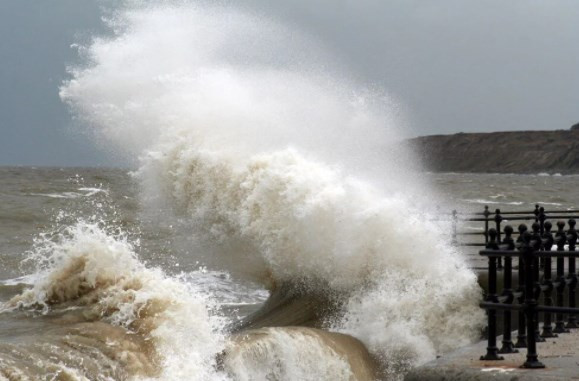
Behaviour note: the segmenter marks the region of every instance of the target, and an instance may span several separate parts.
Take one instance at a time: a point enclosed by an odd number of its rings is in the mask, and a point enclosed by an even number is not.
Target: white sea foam
[[[245,343],[237,345],[226,358],[224,366],[233,379],[241,381],[260,380],[300,380],[307,381],[330,380],[355,380],[350,364],[337,352],[321,340],[319,336],[311,334],[308,330],[269,328],[258,331],[257,336],[263,337],[246,339]]]
[[[85,192],[84,196],[87,197],[89,197],[97,194],[100,193],[108,194],[109,192],[108,190],[100,188],[90,187],[81,187],[77,189],[80,191]]]
[[[15,278],[3,280],[0,281],[0,284],[8,286],[25,285],[32,285],[34,284],[37,277],[36,274],[29,274],[21,276]]]
[[[513,201],[509,202],[503,201],[497,201],[481,199],[465,199],[461,201],[464,201],[468,203],[481,204],[495,204],[512,205],[516,205],[516,206],[525,204],[523,203],[525,202],[517,201]]]
[[[72,199],[84,196],[80,193],[74,192],[63,192],[61,193],[31,193],[28,195],[34,196],[38,196],[51,198],[66,199]]]
[[[156,360],[162,365],[158,376],[167,380],[200,379],[226,379],[214,370],[215,356],[224,348],[225,342],[221,332],[225,321],[212,313],[212,302],[198,289],[177,279],[168,277],[159,269],[146,268],[137,258],[130,243],[124,237],[111,235],[96,224],[80,222],[48,240],[39,239],[27,258],[38,266],[35,275],[22,279],[32,283],[32,287],[2,305],[2,311],[6,312],[16,308],[26,308],[42,306],[45,313],[57,309],[84,308],[87,321],[97,320],[122,327],[154,343]],[[121,363],[127,363],[146,355],[142,353],[132,356],[129,349],[126,354],[120,353],[116,354]],[[80,373],[75,379],[83,379],[81,368],[69,372]]]
[[[115,38],[94,40],[93,44],[80,50],[90,63],[71,72],[73,78],[62,87],[61,95],[80,119],[93,128],[102,139],[141,157],[141,167],[137,174],[143,186],[143,201],[172,207],[176,214],[189,217],[195,236],[207,250],[215,249],[231,267],[250,267],[275,282],[298,279],[317,280],[348,297],[340,314],[328,324],[334,329],[360,338],[390,371],[399,371],[433,358],[436,353],[462,345],[475,338],[483,316],[477,305],[480,295],[475,276],[457,254],[445,244],[439,229],[419,210],[436,196],[413,175],[408,155],[402,148],[394,149],[402,137],[390,101],[328,72],[324,63],[310,61],[305,51],[314,52],[319,48],[298,33],[259,17],[227,8],[169,5],[128,10],[114,17]],[[187,357],[174,356],[171,364],[176,366]],[[325,366],[321,360],[310,366]],[[369,173],[378,176],[369,182]]]
[[[265,302],[269,296],[269,292],[258,284],[248,283],[250,284],[242,284],[237,280],[232,278],[229,272],[221,271],[212,271],[203,267],[196,271],[179,274],[176,277],[193,286],[207,295],[211,295],[215,302],[222,306],[230,306],[255,305]]]
[[[77,189],[81,192],[72,192],[50,193],[31,193],[28,195],[35,196],[39,196],[51,198],[66,199],[74,199],[82,197],[90,197],[100,193],[108,194],[108,190],[99,188],[83,187]]]
[[[546,202],[541,201],[537,202],[537,204],[545,206],[562,206],[562,204],[557,202]]]

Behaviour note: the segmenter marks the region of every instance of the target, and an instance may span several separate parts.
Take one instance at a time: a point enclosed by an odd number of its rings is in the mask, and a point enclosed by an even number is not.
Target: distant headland
[[[422,158],[427,170],[438,172],[510,173],[532,174],[541,173],[579,174],[579,123],[566,130],[544,131],[516,131],[481,133],[459,133],[451,135],[435,135],[419,137],[409,140],[410,145]]]

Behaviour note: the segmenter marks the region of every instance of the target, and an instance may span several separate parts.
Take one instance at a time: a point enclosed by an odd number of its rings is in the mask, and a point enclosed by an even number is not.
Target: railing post
[[[544,285],[546,286],[545,293],[545,306],[552,306],[553,304],[552,292],[554,287],[552,279],[552,261],[551,257],[546,257],[544,264]],[[544,312],[544,316],[543,331],[540,337],[548,338],[557,337],[558,335],[553,332],[552,317],[552,313],[548,312]],[[551,231],[552,227],[552,223],[547,220],[544,224],[544,232],[542,236],[543,237],[544,247],[545,251],[551,251],[554,241]]]
[[[542,238],[545,232],[545,223],[547,216],[545,215],[545,211],[543,207],[540,207],[539,210],[538,221],[540,228],[540,234]],[[546,258],[539,258],[540,263],[540,267],[543,268],[545,267],[545,262]]]
[[[485,205],[484,209],[485,225],[484,232],[485,240],[485,244],[488,244],[489,239],[488,235],[489,227],[489,223],[488,219],[491,213],[490,213],[488,205]]]
[[[528,340],[526,361],[523,365],[524,368],[545,368],[544,364],[539,361],[536,348],[536,338],[534,334],[538,323],[536,319],[537,313],[537,302],[535,298],[534,288],[535,286],[534,271],[533,267],[537,266],[537,262],[535,259],[535,250],[540,247],[540,242],[533,240],[532,242],[530,233],[525,233],[523,240],[524,245],[523,248],[526,278],[525,283],[525,300],[524,309],[526,314],[527,324]]]
[[[497,326],[496,309],[487,309],[488,327],[488,343],[486,355],[481,356],[480,360],[503,360],[504,358],[498,355],[498,349],[496,344],[497,330]],[[496,257],[491,254],[488,258],[489,263],[488,272],[488,292],[486,300],[493,303],[498,302],[497,293],[497,278]],[[495,229],[489,229],[489,244],[487,245],[487,249],[499,249],[496,241],[497,233]]]
[[[534,280],[533,286],[534,298],[537,302],[539,300],[541,292],[540,272],[539,265],[539,260],[538,256],[533,255],[533,265],[532,263],[533,274],[532,276]],[[536,222],[532,224],[532,231],[531,238],[532,242],[536,242],[537,250],[540,250],[542,243],[542,238],[540,232],[540,224]],[[540,336],[540,328],[539,330],[540,316],[538,311],[535,317],[535,330],[534,334],[536,342],[543,342],[546,340]]]
[[[503,354],[512,353],[516,353],[519,351],[515,347],[511,337],[512,325],[512,310],[506,309],[503,313],[503,335],[502,346],[499,353]],[[506,256],[504,259],[504,264],[503,281],[504,285],[503,294],[509,297],[507,303],[512,303],[514,299],[512,285],[512,257]],[[506,225],[504,229],[505,237],[503,240],[504,248],[511,251],[515,249],[514,241],[512,237],[513,229],[510,225]]]
[[[576,261],[575,257],[569,256],[568,260],[568,264],[569,296],[569,308],[576,308],[576,288],[577,284]],[[577,233],[575,229],[576,222],[573,218],[568,221],[569,227],[567,234],[567,240],[569,248],[569,252],[574,252],[576,248],[577,238],[578,240]],[[576,315],[570,314],[568,317],[568,322],[566,326],[568,328],[578,328]]]
[[[502,241],[501,240],[501,223],[503,219],[500,213],[500,209],[496,209],[495,214],[494,221],[495,219],[497,238],[497,245],[500,245]],[[497,266],[498,270],[503,268],[502,263],[502,259],[499,255],[497,262]]]
[[[557,257],[556,284],[556,303],[557,307],[564,307],[564,290],[566,286],[566,281],[564,271],[564,257]],[[562,252],[566,250],[564,248],[566,241],[566,235],[564,231],[565,222],[559,220],[557,223],[558,230],[555,236],[556,243],[558,252]],[[556,313],[556,320],[554,332],[559,333],[566,333],[571,332],[565,328],[564,317],[563,313]]]
[[[520,295],[517,300],[519,304],[523,304],[525,300],[525,261],[523,249],[524,245],[523,239],[527,228],[525,224],[522,224],[518,226],[519,235],[517,242],[519,246],[520,253],[518,257],[518,286],[517,291]],[[516,348],[526,348],[527,346],[526,323],[525,312],[521,310],[518,313],[518,327]]]

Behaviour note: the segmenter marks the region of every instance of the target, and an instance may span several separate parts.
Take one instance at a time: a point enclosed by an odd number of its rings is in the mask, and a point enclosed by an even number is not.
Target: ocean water
[[[186,2],[129,2],[106,19],[111,33],[77,46],[80,63],[69,68],[70,78],[60,87],[60,97],[68,106],[78,129],[133,170],[110,169],[0,168],[0,378],[58,380],[400,380],[409,369],[478,339],[485,318],[478,305],[482,295],[470,256],[449,243],[450,220],[439,212],[457,207],[474,210],[486,203],[524,208],[540,201],[568,208],[577,192],[576,177],[443,175],[425,174],[403,141],[408,135],[407,123],[395,100],[385,91],[357,82],[318,43],[301,31],[231,5],[190,4]]]
[[[534,175],[500,174],[462,174],[451,173],[447,174],[430,174],[431,179],[442,191],[449,201],[446,213],[450,208],[466,214],[484,212],[484,207],[488,206],[489,211],[494,214],[497,209],[503,212],[512,212],[533,213],[536,204],[544,207],[547,215],[554,215],[556,211],[577,210],[579,176],[574,175],[564,176],[557,174],[538,173]],[[461,235],[461,233],[471,233],[482,232],[484,228],[481,222],[463,222],[458,223],[458,244],[479,243],[485,242],[482,235]],[[471,268],[478,270],[485,270],[488,263],[477,254],[480,247],[461,246],[460,251],[467,259]],[[510,225],[516,230],[520,223],[525,223],[529,226],[534,221],[509,221],[507,213],[503,218],[502,226]],[[464,215],[465,218],[482,216]],[[490,223],[489,227],[494,227],[494,223]]]
[[[252,275],[245,263],[209,261],[194,252],[193,227],[185,221],[157,216],[139,197],[139,183],[134,173],[125,169],[1,167],[0,172],[0,297],[3,304],[0,316],[0,374],[9,379],[367,379],[397,379],[408,368],[430,358],[416,359],[423,347],[429,345],[438,353],[477,338],[477,328],[471,325],[455,344],[436,347],[436,331],[425,338],[402,326],[422,312],[435,312],[421,305],[422,284],[410,284],[394,298],[383,290],[370,287],[361,295],[356,295],[355,286],[318,285],[319,279],[281,296],[271,273]],[[485,204],[505,210],[532,210],[536,201],[560,210],[574,207],[579,177],[569,176],[467,174],[427,174],[428,182],[442,195],[445,208],[455,207],[461,211],[479,211]],[[375,363],[378,351],[365,352],[374,344],[357,330],[352,318],[370,311],[371,327],[366,326],[395,359],[395,364],[381,359],[391,366],[376,377]],[[403,306],[417,309],[413,314],[393,322],[390,309]],[[248,327],[232,328],[257,311],[263,311]],[[406,340],[406,348],[391,347],[390,341]],[[468,253],[458,251],[468,265],[475,266]],[[349,315],[341,327],[331,319],[343,318],[346,309]],[[219,360],[228,347],[231,352],[224,362]],[[337,290],[347,295],[347,300],[338,300]],[[476,289],[468,297],[477,299]],[[400,338],[399,328],[408,330]],[[358,337],[362,342],[347,342]]]
[[[58,229],[73,224],[79,219],[97,222],[120,229],[134,241],[138,241],[139,255],[142,260],[153,263],[172,273],[180,273],[182,268],[196,268],[204,265],[191,252],[190,233],[180,228],[187,223],[177,219],[159,224],[159,217],[142,205],[139,196],[139,182],[135,179],[134,172],[128,169],[88,168],[0,167],[0,241],[1,255],[0,278],[5,279],[14,278],[34,270],[33,264],[21,263],[28,252],[33,249],[34,243],[42,234],[53,233]],[[427,173],[428,182],[443,196],[433,206],[443,220],[453,210],[465,213],[483,212],[485,205],[491,210],[532,212],[538,203],[548,211],[576,209],[579,196],[579,176],[496,174],[445,173],[439,174]],[[463,223],[458,226],[464,231],[481,229],[481,223]]]

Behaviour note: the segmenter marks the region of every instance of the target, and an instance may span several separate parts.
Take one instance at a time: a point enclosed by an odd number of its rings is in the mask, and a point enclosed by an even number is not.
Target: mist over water
[[[140,377],[167,379],[344,379],[399,378],[410,368],[475,339],[481,324],[480,291],[464,259],[445,242],[439,225],[432,224],[424,208],[435,196],[415,171],[418,166],[400,142],[405,137],[394,102],[382,91],[370,90],[347,79],[315,42],[289,27],[231,7],[165,4],[120,10],[109,21],[115,36],[95,39],[92,44],[78,49],[86,64],[71,69],[71,78],[60,90],[76,118],[100,143],[139,163],[134,176],[140,186],[140,204],[163,225],[174,223],[187,238],[188,250],[170,254],[185,261],[193,257],[202,265],[244,281],[258,282],[273,293],[289,289],[305,298],[314,294],[332,308],[315,310],[316,320],[307,327],[294,328],[289,310],[273,305],[268,328],[231,333],[236,317],[219,307],[211,292],[142,262],[127,237],[102,223],[78,221],[32,251],[30,258],[37,265],[31,288],[14,297],[3,307],[8,311],[39,308],[47,314],[79,308],[84,312],[76,323],[103,323],[135,334],[148,345],[132,344],[127,356],[108,355],[120,373],[110,373],[113,378]],[[69,368],[81,373],[88,372],[71,362]],[[142,358],[138,367],[125,359]],[[297,306],[317,309],[298,299]],[[110,353],[96,345],[95,352]]]
[[[223,153],[233,162],[243,165],[254,154],[294,147],[317,159],[365,177],[385,179],[395,174],[398,191],[404,174],[412,163],[411,156],[396,144],[404,139],[403,116],[390,96],[381,90],[356,85],[320,45],[298,31],[265,18],[228,7],[191,5],[165,6],[130,9],[117,14],[108,21],[117,34],[115,38],[96,38],[91,46],[78,48],[89,65],[70,69],[74,78],[61,89],[61,96],[71,107],[77,117],[88,125],[97,139],[106,139],[105,146],[114,145],[133,160],[163,141],[173,144],[176,139],[189,139],[204,149]],[[417,180],[409,175],[405,180],[411,184]]]

